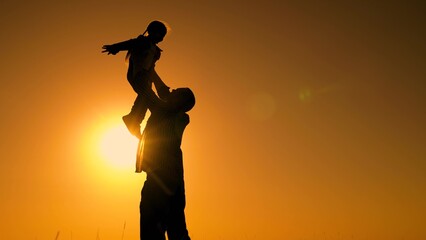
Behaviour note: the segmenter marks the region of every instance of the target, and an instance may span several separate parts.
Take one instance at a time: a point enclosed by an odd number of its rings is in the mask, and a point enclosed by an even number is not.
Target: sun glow
[[[100,157],[108,163],[111,167],[119,169],[129,169],[134,168],[135,162],[136,151],[138,140],[129,133],[124,125],[125,124],[117,124],[105,130],[100,136],[99,147],[99,151]]]

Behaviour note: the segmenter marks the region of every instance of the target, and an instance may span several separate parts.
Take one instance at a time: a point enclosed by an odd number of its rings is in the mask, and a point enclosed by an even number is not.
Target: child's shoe
[[[139,139],[141,139],[140,123],[137,121],[136,120],[132,114],[129,114],[122,117],[123,121],[125,124],[130,133],[135,136]]]

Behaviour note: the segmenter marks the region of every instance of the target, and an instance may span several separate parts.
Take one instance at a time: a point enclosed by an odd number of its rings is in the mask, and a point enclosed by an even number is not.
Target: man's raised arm
[[[162,80],[156,72],[154,68],[151,73],[151,77],[155,87],[157,91],[158,96],[162,99],[166,101],[170,93],[170,89]]]
[[[143,85],[141,81],[135,81],[134,85],[133,86],[134,90],[141,96],[144,98],[148,108],[152,111],[174,111],[174,106],[168,102],[166,100],[169,94],[170,94],[167,86],[163,83],[155,79],[154,83],[155,85],[158,92],[161,92],[162,99],[159,98],[148,84],[144,84]],[[158,91],[157,86],[162,90]],[[154,73],[149,73],[152,74]],[[141,77],[136,77],[139,78]]]

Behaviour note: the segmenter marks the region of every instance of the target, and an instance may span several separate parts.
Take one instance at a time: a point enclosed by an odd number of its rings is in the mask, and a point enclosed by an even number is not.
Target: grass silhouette
[[[125,220],[122,231],[121,240],[124,240],[126,226],[126,222]],[[96,240],[101,240],[100,235],[100,231],[98,227],[97,231]],[[59,230],[58,230],[55,237],[55,240],[59,240],[60,232]],[[71,240],[73,239],[73,235],[71,231]]]

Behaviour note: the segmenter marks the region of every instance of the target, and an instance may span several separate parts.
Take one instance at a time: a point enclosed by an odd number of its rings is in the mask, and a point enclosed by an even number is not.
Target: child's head
[[[148,26],[146,30],[147,34],[148,32],[148,37],[152,39],[154,43],[158,43],[161,42],[167,33],[167,28],[165,24],[159,21],[152,21]]]
[[[192,91],[188,88],[177,88],[179,89],[172,90],[172,91],[168,99],[168,102],[173,105],[180,111],[187,112],[191,110],[195,104],[195,97]]]

